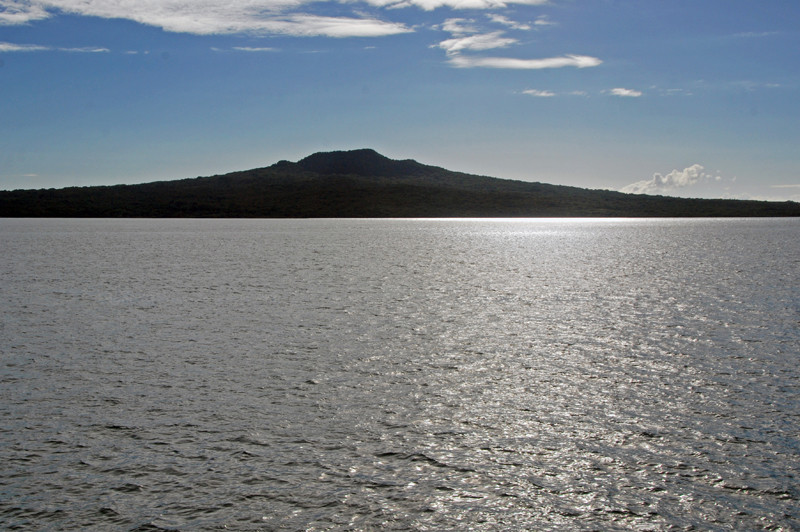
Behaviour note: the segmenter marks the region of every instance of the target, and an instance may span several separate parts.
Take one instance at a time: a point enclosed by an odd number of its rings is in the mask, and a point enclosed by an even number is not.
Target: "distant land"
[[[691,199],[633,194],[503,179],[459,173],[409,160],[392,160],[370,149],[313,154],[297,162],[281,161],[268,167],[213,176],[133,185],[74,187],[55,189],[0,191],[0,217],[284,218],[393,217],[737,217],[800,216],[800,203],[712,199]]]

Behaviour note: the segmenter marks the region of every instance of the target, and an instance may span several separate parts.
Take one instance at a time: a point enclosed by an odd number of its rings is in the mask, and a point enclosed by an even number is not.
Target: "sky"
[[[226,0],[0,0],[0,189],[31,189],[147,182],[211,175],[268,166],[280,160],[296,160],[318,151],[372,148],[385,155],[480,175],[600,189],[679,196],[800,201],[800,2],[796,0]]]

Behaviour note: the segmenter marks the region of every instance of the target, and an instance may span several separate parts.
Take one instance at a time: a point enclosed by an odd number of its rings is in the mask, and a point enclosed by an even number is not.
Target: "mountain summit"
[[[324,175],[345,175],[395,177],[414,175],[422,173],[426,167],[418,162],[411,160],[393,160],[382,155],[372,149],[359,149],[348,151],[318,152],[299,161],[297,165],[305,170]]]
[[[263,218],[339,217],[659,217],[736,216],[800,216],[800,203],[689,199],[641,195],[493,178],[450,171],[411,160],[392,160],[370,149],[314,153],[296,162],[282,161],[267,167],[215,176],[132,185],[103,186],[0,192],[0,217],[240,217]]]

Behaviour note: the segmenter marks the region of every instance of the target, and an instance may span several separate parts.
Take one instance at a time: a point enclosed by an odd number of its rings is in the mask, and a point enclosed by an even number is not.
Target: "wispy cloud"
[[[252,33],[281,34],[297,36],[370,37],[398,34],[413,31],[405,25],[366,17],[332,17],[294,12],[298,7],[311,2],[307,0],[231,0],[223,3],[212,0],[194,0],[190,2],[183,0],[0,0],[0,21],[5,24],[22,24],[45,18],[57,12],[105,18],[116,18],[127,19],[173,32],[207,35],[217,34]]]
[[[269,47],[247,47],[241,46],[239,47],[223,48],[213,47],[209,48],[213,51],[222,53],[229,52],[261,53],[268,53],[281,51],[277,48]]]
[[[750,32],[743,32],[735,34],[734,33],[734,37],[743,38],[759,38],[770,37],[775,36],[780,34],[780,32],[774,31]]]
[[[441,25],[435,27],[456,36],[467,35],[481,32],[475,25],[475,20],[471,19],[455,18],[451,18],[445,20]]]
[[[524,59],[504,57],[484,57],[453,55],[447,61],[452,65],[459,68],[485,68],[508,69],[523,69],[532,70],[556,68],[571,67],[584,68],[593,67],[603,64],[601,60],[592,56],[573,55],[536,59]]]
[[[546,98],[567,96],[565,97],[588,97],[589,93],[585,91],[579,90],[564,92],[555,92],[550,90],[532,89],[525,89],[518,93],[534,97],[542,97]]]
[[[517,39],[507,37],[503,37],[503,31],[498,31],[491,33],[465,36],[452,38],[441,42],[436,46],[443,49],[449,54],[455,54],[465,50],[472,50],[479,51],[506,47],[517,42]]]
[[[107,53],[111,51],[107,48],[101,47],[79,47],[77,48],[56,48],[55,50],[64,52],[81,53]]]
[[[753,92],[759,89],[774,89],[781,88],[781,84],[777,83],[761,81],[748,80],[733,81],[729,85],[738,89],[741,89],[748,92]]]
[[[412,32],[413,30],[400,23],[385,22],[375,19],[368,19],[341,17],[330,17],[306,14],[296,14],[262,21],[261,29],[268,33],[296,36],[322,36],[338,38],[353,37],[377,37]]]
[[[510,19],[502,15],[496,14],[488,14],[487,18],[494,23],[502,25],[515,30],[530,30],[531,26],[525,23],[521,23]]]
[[[383,7],[398,8],[414,6],[428,11],[443,7],[448,7],[454,9],[495,9],[504,8],[511,4],[524,5],[543,5],[549,3],[550,0],[366,0],[372,5]]]
[[[466,54],[462,52],[474,52],[508,47],[520,43],[517,38],[506,36],[506,30],[485,31],[475,19],[451,18],[435,28],[451,33],[453,38],[445,40],[434,46],[445,50],[450,65],[459,68],[484,68],[530,70],[570,67],[584,68],[598,66],[603,62],[595,57],[583,55],[567,55],[556,57],[529,59],[506,57],[491,57]],[[502,15],[490,14],[486,18],[493,23],[502,25],[511,30],[529,31],[531,27],[526,24],[520,24]]]
[[[44,19],[48,18],[50,15],[44,7],[35,3],[12,0],[0,0],[0,25],[15,25],[26,24],[32,21]]]
[[[556,93],[546,90],[528,89],[522,91],[522,93],[530,96],[537,97],[543,97],[547,98],[556,96]]]
[[[279,50],[277,48],[269,47],[233,47],[232,49],[236,51],[256,53],[265,52],[274,52]]]
[[[771,185],[770,188],[787,189],[792,188],[796,188],[800,189],[800,184],[785,184],[781,185]]]
[[[614,96],[623,97],[634,97],[632,98],[641,97],[644,93],[638,90],[623,88],[613,88],[606,92]]]
[[[682,170],[675,169],[665,175],[656,172],[651,179],[633,183],[622,188],[619,192],[638,194],[660,194],[696,185],[703,182],[721,181],[723,179],[719,176],[714,176],[705,172],[704,166],[698,164],[694,164]]]
[[[356,37],[374,37],[410,32],[410,28],[400,23],[388,22],[366,16],[340,17],[323,16],[309,13],[304,7],[314,4],[315,0],[229,0],[225,2],[213,0],[73,0],[0,0],[0,25],[17,25],[48,18],[57,13],[64,13],[94,17],[126,19],[161,28],[167,31],[203,35],[245,33],[259,33],[301,36]],[[549,0],[364,0],[368,5],[384,8],[399,8],[414,7],[429,11],[441,7],[456,9],[498,9],[512,4],[525,5],[545,5]],[[347,5],[351,0],[332,0]],[[507,24],[517,24],[506,19]]]
[[[0,0],[0,24],[21,24],[63,13],[95,17],[127,19],[173,32],[203,35],[244,33],[257,34],[271,34],[304,37],[320,36],[337,38],[354,37],[378,37],[413,32],[413,28],[402,23],[387,21],[358,13],[353,16],[326,16],[302,11],[313,4],[314,0],[229,0],[225,2],[213,0],[58,0]],[[475,20],[454,18],[444,22],[440,28],[453,36],[435,45],[446,52],[449,64],[459,68],[543,69],[569,67],[586,68],[602,64],[600,59],[585,55],[569,55],[536,59],[501,57],[478,57],[463,55],[462,52],[476,52],[508,47],[520,43],[516,37],[506,35],[504,31],[530,31],[531,24],[515,21],[504,15],[492,13],[483,20],[503,26],[503,30],[481,30]],[[513,5],[545,5],[550,0],[362,0],[371,6],[385,8],[401,8],[414,7],[429,11],[443,6],[455,9],[498,9]],[[42,51],[49,48],[6,44],[5,51]],[[101,48],[64,48],[59,51],[90,52],[109,51]],[[249,52],[272,51],[268,48],[240,47],[236,51]],[[552,24],[546,17],[539,17],[532,25],[539,26]],[[330,0],[347,5],[352,0]]]
[[[659,95],[666,96],[692,96],[692,92],[686,89],[680,88],[668,88],[662,89],[664,88],[651,87],[651,89],[656,90]]]
[[[43,52],[52,51],[76,53],[106,53],[110,51],[108,48],[96,47],[83,47],[77,48],[59,47],[55,47],[27,44],[17,44],[4,42],[0,42],[0,53],[5,52]]]
[[[17,44],[4,42],[0,42],[0,52],[30,52],[47,51],[51,49],[45,46],[25,44]]]

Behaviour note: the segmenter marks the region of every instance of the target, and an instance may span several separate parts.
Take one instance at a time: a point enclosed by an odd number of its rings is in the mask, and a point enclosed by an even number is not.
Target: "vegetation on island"
[[[313,154],[295,163],[282,161],[268,167],[213,176],[133,185],[74,187],[55,189],[0,191],[0,217],[223,217],[227,218],[390,217],[705,217],[800,216],[800,203],[712,199],[694,199],[632,194],[502,179],[455,172],[409,160],[392,160],[368,149]]]

